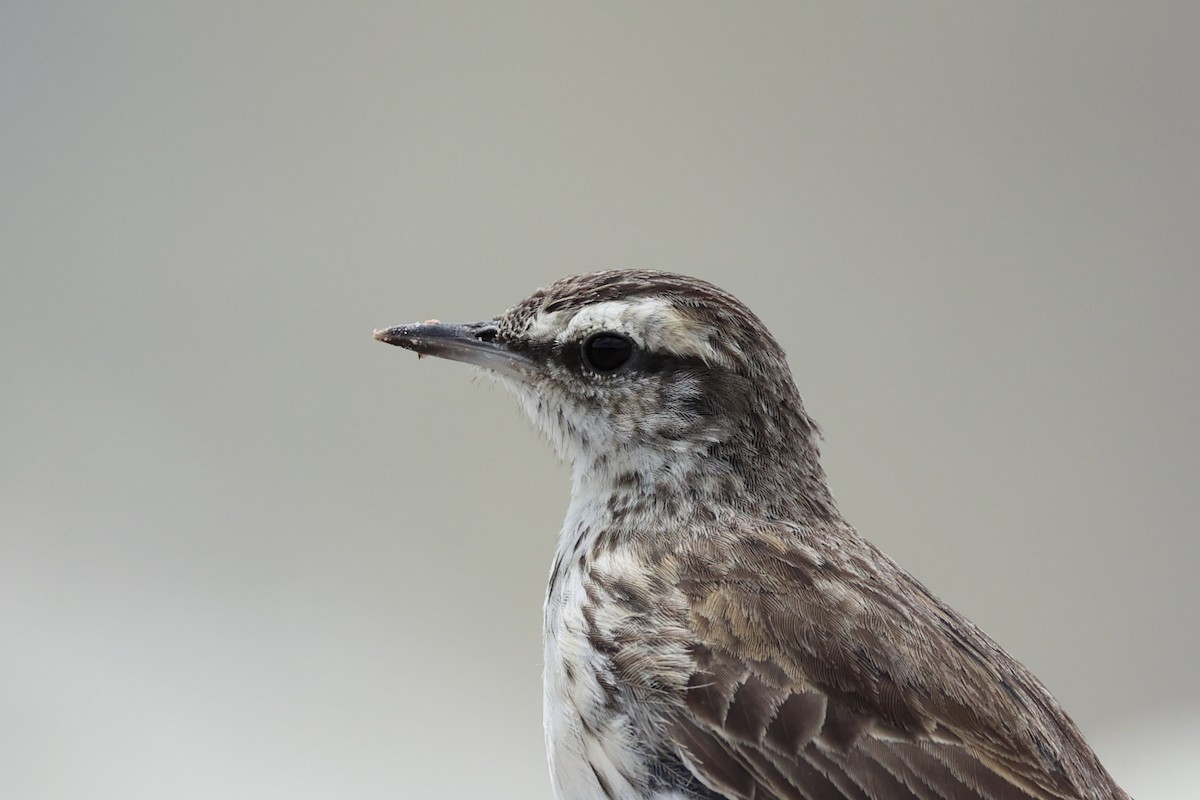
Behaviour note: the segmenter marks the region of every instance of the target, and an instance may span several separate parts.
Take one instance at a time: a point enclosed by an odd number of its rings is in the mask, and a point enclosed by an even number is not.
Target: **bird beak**
[[[497,327],[494,321],[459,324],[431,321],[423,323],[412,323],[374,331],[374,339],[414,351],[419,357],[427,355],[458,361],[485,368],[515,379],[527,381],[534,370],[534,362],[524,354],[513,351],[503,343],[496,341]]]

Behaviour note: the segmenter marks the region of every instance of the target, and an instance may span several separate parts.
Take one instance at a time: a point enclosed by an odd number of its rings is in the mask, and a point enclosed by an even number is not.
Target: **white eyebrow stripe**
[[[685,358],[697,358],[709,364],[732,367],[729,356],[712,345],[711,338],[719,332],[681,312],[667,300],[658,296],[633,300],[607,301],[584,307],[577,312],[555,338],[560,343],[581,340],[591,334],[602,331],[620,332],[630,336],[638,345],[652,352],[670,353]]]
[[[531,341],[548,343],[554,341],[561,342],[563,338],[562,333],[566,311],[559,311],[547,312],[543,311],[533,316],[529,321],[524,332]]]

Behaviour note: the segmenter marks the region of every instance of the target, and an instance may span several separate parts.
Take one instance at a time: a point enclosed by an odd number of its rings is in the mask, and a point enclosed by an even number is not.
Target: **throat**
[[[633,469],[610,472],[600,470],[576,471],[570,504],[562,533],[563,541],[580,541],[593,545],[602,545],[606,540],[632,532],[671,528],[700,517],[714,518],[719,509],[728,507],[729,501],[743,490],[736,480],[718,481],[713,473],[689,469],[680,464],[648,472]]]
[[[685,451],[666,455],[659,452],[650,455],[605,453],[575,458],[572,467],[572,500],[563,537],[578,538],[589,528],[629,529],[646,532],[688,524],[708,524],[731,515],[749,514],[755,516],[796,521],[836,518],[838,513],[819,464],[809,459],[774,459],[774,468],[764,468],[762,463],[751,465],[717,452],[694,453]]]

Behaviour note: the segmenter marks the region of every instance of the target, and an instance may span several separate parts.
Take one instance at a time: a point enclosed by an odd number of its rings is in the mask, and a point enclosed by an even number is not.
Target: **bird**
[[[702,279],[653,270],[619,269],[569,276],[541,289],[492,319],[460,325],[431,320],[374,331],[377,340],[426,355],[472,364],[509,389],[570,470],[571,499],[555,549],[544,606],[544,729],[553,791],[558,800],[1128,800],[1059,703],[1030,671],[853,528],[838,510],[820,462],[821,432],[804,407],[783,350],[758,317],[735,296]]]

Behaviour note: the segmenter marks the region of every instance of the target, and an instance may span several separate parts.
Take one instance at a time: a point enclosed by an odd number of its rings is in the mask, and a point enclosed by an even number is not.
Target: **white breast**
[[[551,589],[546,598],[544,621],[544,724],[553,789],[558,800],[607,800],[611,797],[644,798],[649,763],[628,716],[619,708],[602,686],[601,677],[609,687],[614,685],[608,658],[597,651],[588,640],[584,608],[587,600],[578,554],[590,549],[585,532],[596,529],[580,522],[586,513],[569,513],[560,542]]]

